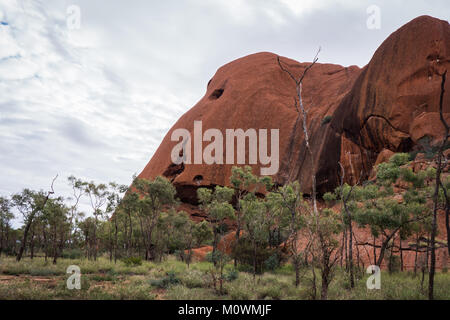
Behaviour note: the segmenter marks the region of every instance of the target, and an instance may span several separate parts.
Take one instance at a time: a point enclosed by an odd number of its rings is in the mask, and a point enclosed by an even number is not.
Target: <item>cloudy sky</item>
[[[57,194],[69,195],[66,177],[71,174],[84,179],[100,182],[114,181],[128,185],[133,174],[141,171],[152,156],[165,134],[180,116],[195,104],[205,93],[207,82],[221,65],[240,57],[260,51],[269,51],[301,61],[310,61],[318,47],[322,47],[320,62],[364,66],[384,39],[403,24],[420,15],[425,14],[448,20],[450,12],[449,0],[396,1],[268,0],[63,0],[0,0],[0,195],[9,195],[24,188],[47,189],[54,175],[60,174],[55,186]],[[371,4],[380,8],[380,28],[370,30],[367,26]]]

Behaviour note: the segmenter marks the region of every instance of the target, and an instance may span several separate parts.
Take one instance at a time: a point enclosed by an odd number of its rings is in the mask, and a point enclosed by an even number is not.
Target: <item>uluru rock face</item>
[[[341,162],[345,164],[347,171],[352,172],[351,182],[355,182],[361,172],[366,179],[380,152],[387,150],[395,152],[407,152],[420,147],[424,143],[433,144],[443,137],[444,128],[440,121],[438,112],[441,81],[441,75],[450,65],[450,27],[448,22],[427,16],[421,16],[404,25],[385,40],[375,53],[368,65],[364,67],[348,95],[342,100],[333,117],[331,125],[341,136]],[[450,97],[447,93],[443,105],[444,113],[450,112]],[[450,83],[446,82],[446,91],[450,92]]]
[[[355,66],[347,67],[330,64],[315,64],[304,79],[302,94],[304,106],[308,111],[308,126],[311,144],[316,162],[318,192],[324,192],[332,189],[337,185],[339,176],[339,160],[345,166],[347,182],[356,182],[360,175],[367,179],[380,153],[405,152],[418,148],[425,139],[431,144],[439,138],[442,129],[437,119],[438,104],[441,79],[439,74],[450,66],[450,28],[448,22],[425,16],[413,20],[392,34],[375,53],[369,64],[362,69]],[[211,128],[219,129],[225,135],[226,129],[279,129],[279,171],[273,177],[276,182],[282,184],[288,181],[299,180],[305,193],[311,192],[311,165],[306,151],[301,116],[296,110],[295,99],[295,84],[288,74],[282,71],[277,61],[277,55],[270,53],[257,53],[236,60],[220,68],[208,84],[205,96],[191,109],[180,118],[167,134],[156,152],[139,177],[150,179],[162,174],[173,182],[182,201],[196,205],[196,189],[201,186],[228,185],[232,164],[172,164],[171,153],[178,141],[171,141],[172,132],[178,128],[187,129],[193,137],[194,121],[202,121],[203,132]],[[295,76],[301,75],[308,64],[281,57],[281,64]],[[450,98],[447,94],[444,101],[444,112],[450,112]],[[262,166],[258,163],[252,166],[258,175]],[[331,117],[330,123],[322,120],[327,116]],[[450,92],[450,80],[445,91]],[[204,148],[210,142],[202,142]],[[226,149],[224,137],[224,154]]]

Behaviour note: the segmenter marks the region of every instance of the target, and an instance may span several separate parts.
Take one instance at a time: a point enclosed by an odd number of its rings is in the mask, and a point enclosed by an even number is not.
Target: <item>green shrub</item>
[[[392,155],[389,161],[391,163],[395,165],[396,166],[401,166],[409,162],[409,154],[405,153],[397,153],[393,155]]]
[[[142,258],[140,257],[128,257],[121,260],[126,264],[124,265],[131,266],[138,266],[142,265]]]
[[[277,254],[276,253],[272,255],[268,258],[268,259],[264,261],[264,269],[267,270],[272,271],[279,267],[280,263],[278,262],[280,262]]]
[[[234,300],[250,300],[252,297],[252,295],[247,288],[236,287],[232,286],[232,287],[227,288],[228,293],[231,299]]]
[[[171,286],[174,285],[179,284],[181,281],[172,270],[167,273],[167,276],[161,279],[151,280],[150,281],[150,285],[154,286],[154,287],[166,289]]]
[[[224,275],[224,279],[229,282],[231,282],[239,278],[239,272],[237,270],[233,269],[231,269]]]
[[[324,125],[328,123],[332,120],[332,116],[330,115],[328,115],[324,117],[321,122],[321,125]]]

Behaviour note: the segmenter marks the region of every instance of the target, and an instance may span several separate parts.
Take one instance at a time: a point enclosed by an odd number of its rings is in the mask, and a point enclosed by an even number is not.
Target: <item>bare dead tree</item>
[[[428,296],[429,300],[434,300],[434,282],[436,259],[436,250],[435,241],[437,230],[437,215],[438,207],[439,189],[441,186],[441,178],[442,164],[443,152],[448,140],[450,132],[450,128],[445,119],[443,115],[443,102],[445,89],[445,85],[447,70],[441,75],[441,88],[439,105],[439,109],[440,119],[445,129],[445,134],[442,142],[439,148],[438,153],[437,165],[435,183],[435,188],[433,198],[433,217],[431,235],[431,256],[429,276]]]
[[[305,77],[307,73],[314,65],[318,60],[318,56],[321,49],[320,46],[311,64],[308,65],[303,72],[298,78],[293,75],[289,70],[284,67],[280,60],[280,56],[277,56],[277,60],[278,64],[283,72],[287,73],[294,82],[296,86],[296,92],[297,96],[294,100],[296,110],[302,117],[303,128],[305,140],[305,144],[310,157],[312,172],[311,171],[312,185],[312,194],[313,208],[315,216],[319,215],[318,214],[316,195],[316,167],[315,158],[310,145],[309,137],[309,133],[307,125],[307,111],[304,107],[302,97],[302,84]],[[297,107],[297,98],[300,109],[300,111]]]

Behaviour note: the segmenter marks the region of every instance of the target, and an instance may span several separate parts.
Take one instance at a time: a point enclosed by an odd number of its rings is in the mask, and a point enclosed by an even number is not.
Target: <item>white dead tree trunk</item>
[[[314,214],[317,218],[318,214],[316,194],[316,165],[315,158],[310,145],[309,137],[309,133],[307,125],[307,111],[304,107],[302,97],[302,83],[307,73],[313,66],[318,60],[318,55],[320,52],[321,48],[319,48],[311,64],[308,65],[300,76],[301,77],[296,78],[292,73],[283,66],[278,55],[277,59],[278,63],[282,71],[286,72],[295,83],[298,102],[300,109],[300,111],[297,107],[297,101],[295,98],[295,108],[299,115],[297,116],[302,116],[303,129],[305,140],[305,144],[310,157],[312,172],[311,171],[312,185],[312,195],[311,195],[313,206]]]

